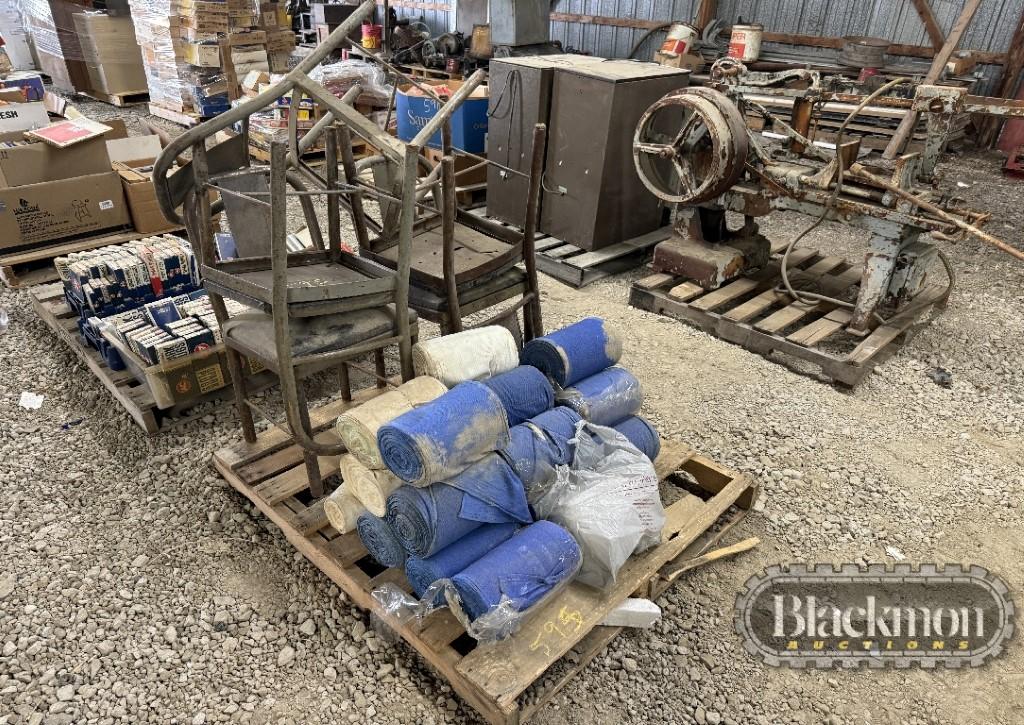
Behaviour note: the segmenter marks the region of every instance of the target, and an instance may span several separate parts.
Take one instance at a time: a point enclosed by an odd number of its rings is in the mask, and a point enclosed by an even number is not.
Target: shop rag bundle
[[[518,366],[512,370],[481,381],[499,397],[507,413],[509,426],[514,426],[552,408],[555,400],[554,390],[546,376],[537,368],[530,366]]]
[[[561,387],[568,387],[617,363],[622,355],[621,337],[599,318],[589,317],[567,327],[531,341],[524,346],[520,358],[522,364],[537,367]]]
[[[404,547],[412,555],[423,558],[433,555],[486,523],[530,523],[532,519],[522,483],[502,457],[490,454],[444,482],[438,482],[424,488],[402,486],[390,495],[387,502],[387,519]]]
[[[597,425],[610,426],[638,413],[643,403],[643,392],[641,384],[632,373],[621,367],[612,367],[586,378],[560,392],[557,397],[558,404],[570,407],[588,421]]]
[[[339,458],[339,470],[346,492],[353,497],[367,510],[375,516],[382,517],[386,514],[386,498],[401,485],[402,481],[385,468],[375,470],[367,467],[351,454],[345,454]]]
[[[423,486],[448,479],[485,454],[506,447],[509,441],[507,416],[500,398],[483,383],[468,381],[456,386],[440,397],[400,416],[379,428],[377,441],[382,460],[389,469],[401,479],[414,485]]]
[[[611,426],[615,430],[623,435],[634,446],[643,453],[653,462],[659,456],[661,443],[660,437],[651,423],[641,416],[632,416]]]
[[[576,425],[581,419],[578,413],[568,407],[556,407],[510,429],[510,443],[500,453],[519,477],[527,491],[551,478],[555,466],[568,464],[571,460],[572,452],[569,440],[576,435]]]
[[[514,337],[507,328],[499,326],[488,326],[418,342],[412,349],[413,363],[416,375],[426,375],[436,378],[449,387],[468,380],[480,380],[511,370],[519,364],[519,353]]]
[[[413,379],[393,390],[378,396],[359,406],[343,413],[336,422],[336,429],[346,447],[362,464],[371,469],[385,468],[377,444],[377,434],[380,426],[446,393],[448,388],[435,378],[422,376]]]
[[[416,596],[421,597],[431,584],[442,579],[449,579],[467,567],[499,544],[510,538],[519,527],[514,522],[501,524],[485,524],[447,546],[431,556],[424,558],[409,556],[405,565],[406,576]]]
[[[403,566],[407,556],[406,552],[388,521],[364,511],[357,519],[357,530],[361,541],[372,557],[382,565],[389,568]]]
[[[500,617],[526,611],[560,584],[569,580],[578,570],[581,558],[580,548],[567,530],[549,521],[539,521],[524,528],[455,575],[451,581],[464,611],[473,623],[490,611]]]
[[[342,484],[324,500],[324,512],[331,526],[340,533],[345,534],[355,530],[358,518],[366,511],[366,507],[347,490],[347,486]]]

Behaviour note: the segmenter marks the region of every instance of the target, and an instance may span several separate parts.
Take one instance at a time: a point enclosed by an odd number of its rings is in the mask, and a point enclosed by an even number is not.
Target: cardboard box
[[[451,116],[452,142],[455,148],[478,154],[486,151],[488,120],[487,112],[488,108],[487,86],[479,86]],[[432,98],[421,94],[410,93],[414,87],[410,84],[399,86],[396,103],[397,127],[398,138],[404,141],[411,141],[419,132],[438,112],[440,104]],[[425,85],[447,87],[453,94],[463,84],[460,80],[443,81],[426,81]],[[441,133],[439,129],[427,143],[431,147],[440,148],[442,144]]]
[[[213,67],[217,68],[221,67],[220,47],[216,44],[210,43],[190,43],[185,46],[184,59],[186,63],[197,66],[204,67]]]
[[[78,177],[110,172],[110,162],[104,138],[96,138],[62,149],[57,148],[45,143],[28,143],[0,149],[0,187],[9,188],[34,185]]]
[[[81,44],[82,55],[87,65],[90,81],[94,90],[113,95],[117,94],[145,92],[148,88],[140,49],[137,43],[132,20],[129,16],[113,17],[98,13],[79,13],[73,16]]]
[[[462,187],[485,183],[487,179],[487,166],[476,159],[464,156],[455,156],[455,182],[457,187]],[[423,156],[434,166],[440,164],[443,157],[442,150],[429,147],[422,149]],[[478,165],[479,167],[467,173],[459,173]]]
[[[0,248],[17,247],[62,238],[75,236],[128,225],[130,218],[124,199],[120,177],[113,170],[108,172],[0,189]]]
[[[47,126],[50,122],[48,112],[43,102],[34,102],[32,103],[16,103],[0,106],[0,134],[25,131]],[[17,138],[22,138],[19,132]]]
[[[290,51],[296,47],[296,43],[295,34],[289,29],[287,30],[276,30],[267,32],[266,48],[268,52],[277,52]]]
[[[24,96],[23,100],[27,102],[42,101],[45,93],[44,83],[40,75],[37,73],[25,71],[18,71],[7,75],[4,79],[0,80],[0,85],[6,88],[18,88],[22,90]]]

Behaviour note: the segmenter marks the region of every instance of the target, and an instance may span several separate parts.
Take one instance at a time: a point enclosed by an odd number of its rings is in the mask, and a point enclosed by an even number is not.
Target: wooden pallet
[[[410,77],[427,80],[463,80],[463,75],[461,72],[451,73],[443,69],[428,68],[417,63],[416,65],[396,65],[398,69]]]
[[[148,89],[139,91],[113,94],[106,94],[98,91],[92,90],[82,93],[84,96],[119,107],[134,105],[144,104],[150,101]]]
[[[631,558],[618,573],[616,585],[604,593],[578,583],[569,586],[531,615],[511,639],[478,648],[448,609],[439,610],[418,622],[388,614],[371,593],[385,582],[411,590],[401,569],[383,569],[370,558],[355,532],[342,535],[329,526],[321,502],[311,500],[301,451],[281,429],[263,431],[255,444],[240,443],[218,450],[212,458],[215,466],[231,485],[253,502],[282,531],[291,544],[348,594],[359,607],[376,615],[449,682],[453,689],[490,723],[520,723],[537,713],[619,633],[620,628],[599,625],[609,612],[630,595],[657,597],[669,587],[669,573],[715,543],[752,506],[758,491],[752,479],[725,468],[678,442],[665,442],[655,467],[668,494],[663,544]],[[311,419],[322,440],[338,442],[331,425],[342,412],[383,392],[373,388],[356,394],[352,403],[337,401],[311,412]],[[337,458],[320,458],[320,469],[324,477],[338,473]],[[544,674],[556,663],[560,663],[551,685],[543,688]]]
[[[647,234],[594,251],[587,251],[552,237],[539,238],[535,243],[537,268],[543,272],[576,288],[583,287],[609,275],[623,272],[643,264],[653,246],[671,236],[671,227],[664,227]]]
[[[692,324],[710,334],[766,357],[779,352],[781,361],[798,372],[807,373],[806,366],[796,365],[795,361],[811,363],[830,381],[848,387],[856,386],[874,367],[888,359],[925,324],[931,309],[944,300],[944,285],[930,285],[917,296],[905,312],[898,312],[863,338],[844,331],[851,318],[851,310],[830,303],[804,304],[774,290],[781,284],[779,256],[775,256],[764,270],[732,281],[711,292],[683,278],[665,274],[654,274],[634,283],[630,292],[629,304],[643,310],[671,316]],[[797,249],[792,252],[789,260],[790,280],[796,290],[807,289],[835,297],[859,288],[863,265],[850,263],[838,256],[823,256],[815,250]]]
[[[15,251],[0,255],[0,278],[9,288],[21,288],[52,281],[59,279],[52,261],[56,258],[69,254],[127,242],[164,233],[178,233],[181,227],[173,227],[160,232],[143,234],[133,230],[112,232],[108,231],[102,234],[66,240],[22,251]]]
[[[234,396],[230,385],[168,409],[159,409],[148,388],[137,380],[129,370],[115,371],[109,368],[100,354],[81,339],[77,325],[78,316],[66,305],[61,282],[39,286],[29,290],[32,305],[40,318],[71,350],[88,368],[143,430],[152,435],[174,426],[194,419],[208,413],[209,409],[195,410],[200,405],[213,401],[222,402]],[[259,388],[269,385],[273,377],[269,372],[253,378],[251,384]]]
[[[150,114],[189,128],[197,125],[205,119],[196,114],[186,111],[182,111],[171,109],[155,103],[150,103],[148,109]]]

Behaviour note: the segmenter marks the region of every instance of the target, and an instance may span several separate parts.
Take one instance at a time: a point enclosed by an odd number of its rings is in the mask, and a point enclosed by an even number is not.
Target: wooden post
[[[995,95],[1001,98],[1014,98],[1015,96],[1021,72],[1024,68],[1024,12],[1023,10],[1009,47],[1007,61],[1003,68],[999,81],[998,91]],[[978,137],[979,144],[984,148],[991,147],[998,140],[1004,119],[996,116],[990,116],[981,121]]]
[[[945,45],[946,39],[930,4],[929,0],[912,0],[913,3],[922,21],[933,47],[938,51]]]
[[[718,0],[701,0],[694,23],[702,32],[707,26],[716,16],[718,8]]]
[[[925,77],[923,84],[928,85],[934,84],[939,78],[946,64],[959,45],[963,36],[980,6],[982,0],[968,0],[960,16],[954,25],[945,43],[935,56],[928,73]],[[901,153],[907,141],[911,136],[917,124],[919,115],[917,111],[909,110],[905,116],[893,138],[885,150],[883,156],[887,159],[893,159]]]

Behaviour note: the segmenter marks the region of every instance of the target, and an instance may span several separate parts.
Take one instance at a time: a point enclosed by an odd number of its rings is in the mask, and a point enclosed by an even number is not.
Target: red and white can
[[[763,25],[757,24],[748,25],[733,25],[728,57],[745,62],[752,62],[757,60],[760,55],[764,30]]]
[[[695,26],[685,23],[676,23],[671,26],[659,51],[664,54],[679,56],[689,54],[693,48],[695,40],[699,37],[699,32]]]

